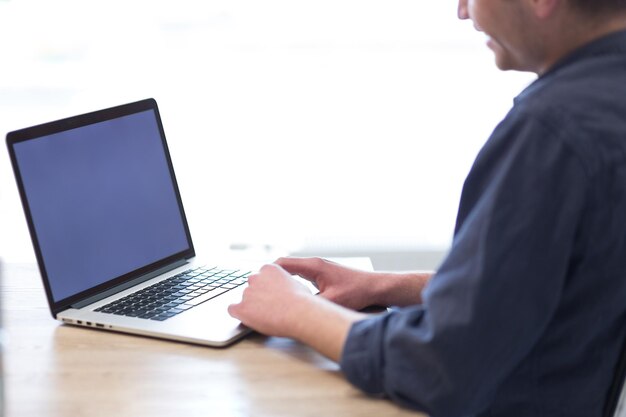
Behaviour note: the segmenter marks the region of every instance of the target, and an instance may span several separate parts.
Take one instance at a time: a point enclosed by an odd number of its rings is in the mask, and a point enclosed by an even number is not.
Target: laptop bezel
[[[128,282],[175,263],[195,256],[195,251],[181,197],[156,100],[150,98],[139,101],[79,115],[54,121],[9,132],[6,137],[7,145],[22,205],[25,215],[30,235],[52,316],[56,319],[56,315],[60,312],[83,300],[91,298],[101,293],[123,285]],[[14,148],[15,144],[65,131],[149,110],[154,112],[179,209],[189,248],[110,280],[97,286],[57,301],[54,300],[43,256],[40,247],[18,163]]]

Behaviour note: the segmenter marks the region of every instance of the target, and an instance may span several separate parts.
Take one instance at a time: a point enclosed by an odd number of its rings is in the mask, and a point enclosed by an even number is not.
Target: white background
[[[322,0],[136,1],[0,0],[0,133],[151,96],[158,101],[192,233],[197,246],[270,245],[287,250],[330,248],[373,250],[445,250],[450,242],[462,183],[480,147],[511,106],[513,97],[534,79],[534,75],[499,72],[481,34],[475,32],[470,22],[457,21],[455,1],[383,0]],[[6,150],[0,152],[0,257],[10,261],[33,260],[33,253]]]

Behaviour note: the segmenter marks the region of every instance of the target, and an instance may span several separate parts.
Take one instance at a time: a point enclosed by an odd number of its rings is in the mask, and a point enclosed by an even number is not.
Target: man
[[[514,106],[481,150],[464,185],[452,248],[435,275],[358,272],[320,259],[281,259],[251,277],[241,303],[230,306],[231,314],[262,333],[295,338],[339,362],[348,380],[368,393],[384,394],[397,402],[435,416],[601,416],[616,362],[626,333],[626,0],[459,0],[459,18],[473,20],[476,29],[486,33],[500,69],[536,72],[540,77],[516,98]],[[403,306],[383,315],[367,316],[355,311],[371,304]],[[304,276],[317,284],[322,297],[312,296],[303,286],[288,277],[290,273]]]

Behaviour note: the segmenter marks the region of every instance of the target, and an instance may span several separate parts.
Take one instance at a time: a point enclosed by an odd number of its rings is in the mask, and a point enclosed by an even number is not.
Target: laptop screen
[[[187,234],[186,224],[170,169],[168,157],[155,111],[151,109],[136,113],[15,143],[14,151],[40,252],[47,274],[52,299],[57,302],[188,249],[192,246]]]

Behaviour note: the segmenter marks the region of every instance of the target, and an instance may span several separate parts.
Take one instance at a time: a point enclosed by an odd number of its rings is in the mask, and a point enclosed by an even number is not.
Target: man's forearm
[[[310,346],[322,354],[335,361],[340,362],[342,352],[352,324],[357,321],[367,319],[368,315],[345,308],[321,297],[313,296],[307,296],[298,303],[298,312],[295,316],[289,336]],[[391,305],[403,306],[421,303],[421,292],[431,277],[432,272],[394,273],[386,273],[380,272],[372,282],[372,289],[376,294],[374,298],[377,304],[387,306]]]
[[[368,316],[340,306],[321,297],[311,296],[299,304],[299,316],[294,318],[294,324],[290,336],[297,340],[310,346],[333,361],[339,362],[348,335],[351,327],[354,322],[367,318]]]
[[[407,306],[421,303],[422,299],[421,295],[422,291],[434,273],[427,270],[423,272],[400,273],[388,272],[379,272],[377,279],[373,280],[373,290],[376,294],[376,303],[383,306]]]

